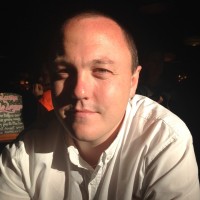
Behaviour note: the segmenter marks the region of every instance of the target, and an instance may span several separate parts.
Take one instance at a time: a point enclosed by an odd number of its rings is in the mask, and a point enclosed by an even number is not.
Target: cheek
[[[130,90],[130,86],[129,88],[126,83],[125,85],[122,81],[121,83],[114,84],[116,83],[104,84],[102,85],[101,89],[96,89],[95,92],[96,95],[94,95],[99,97],[104,104],[108,104],[107,106],[109,107],[114,104],[116,105],[117,104],[122,105],[124,106],[127,102],[129,98]]]
[[[111,126],[119,122],[119,120],[121,120],[124,115],[127,104],[129,97],[128,87],[126,85],[126,89],[123,88],[123,84],[113,84],[114,86],[107,87],[105,86],[102,90],[102,91],[98,93],[99,97],[97,101],[97,102],[101,107],[103,111],[101,113],[105,121],[108,122]]]
[[[60,96],[62,93],[64,89],[64,82],[62,81],[54,81],[52,87],[53,95],[56,97]]]
[[[61,107],[67,102],[62,102],[66,99],[62,97],[64,96],[62,95],[66,95],[64,93],[64,83],[60,81],[55,81],[52,86],[52,94],[53,100],[55,105],[56,103],[55,107],[61,106]]]

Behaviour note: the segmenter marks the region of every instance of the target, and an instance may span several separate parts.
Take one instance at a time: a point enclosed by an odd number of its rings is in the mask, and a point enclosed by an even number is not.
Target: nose
[[[77,77],[74,85],[73,94],[73,98],[78,99],[86,99],[88,98],[87,94],[88,96],[88,78],[85,73],[80,73],[76,75],[78,76]]]

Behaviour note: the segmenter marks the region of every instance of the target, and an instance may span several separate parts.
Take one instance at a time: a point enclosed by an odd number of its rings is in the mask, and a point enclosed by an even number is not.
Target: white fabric
[[[173,199],[186,200],[200,200],[200,194],[198,174],[198,169],[193,147],[192,137],[186,125],[175,115],[149,98],[137,94],[127,106],[126,116],[120,131],[117,137],[107,150],[102,154],[97,167],[94,171],[79,155],[78,151],[71,141],[67,147],[64,141],[62,128],[54,116],[48,119],[38,127],[24,133],[19,141],[11,146],[7,146],[3,152],[0,159],[0,200],[23,200],[27,199],[38,200],[89,200],[93,199],[104,200],[129,200],[133,199],[152,200],[168,200]]]

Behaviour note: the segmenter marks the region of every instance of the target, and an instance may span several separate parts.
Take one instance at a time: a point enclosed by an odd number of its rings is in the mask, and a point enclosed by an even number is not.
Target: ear
[[[132,76],[131,81],[130,96],[131,99],[135,94],[138,84],[140,72],[142,68],[141,66],[137,66],[137,67]]]

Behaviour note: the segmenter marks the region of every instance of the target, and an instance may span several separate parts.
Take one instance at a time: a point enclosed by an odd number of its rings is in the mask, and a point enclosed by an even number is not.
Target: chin
[[[68,130],[69,130],[71,136],[75,139],[80,141],[84,141],[87,142],[96,140],[97,136],[96,132],[95,130],[91,130],[89,127],[89,129],[84,127],[77,127],[73,128],[75,127],[71,128],[73,127],[69,128],[68,126]]]

